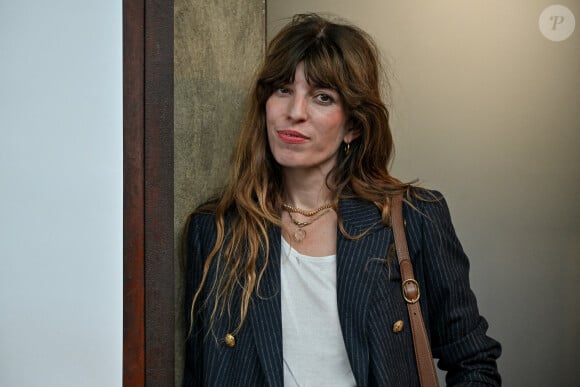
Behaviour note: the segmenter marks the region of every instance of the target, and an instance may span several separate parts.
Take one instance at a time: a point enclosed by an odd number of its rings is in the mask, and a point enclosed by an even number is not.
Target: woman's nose
[[[289,115],[292,120],[297,121],[301,121],[307,119],[307,102],[306,97],[297,93],[292,96],[292,98],[289,111]]]

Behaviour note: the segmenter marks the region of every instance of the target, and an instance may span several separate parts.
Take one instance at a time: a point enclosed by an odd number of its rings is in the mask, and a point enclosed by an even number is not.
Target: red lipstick
[[[308,137],[299,132],[292,130],[281,130],[283,131],[278,131],[278,135],[281,140],[286,143],[293,144],[297,144],[304,143],[307,139],[308,141]]]

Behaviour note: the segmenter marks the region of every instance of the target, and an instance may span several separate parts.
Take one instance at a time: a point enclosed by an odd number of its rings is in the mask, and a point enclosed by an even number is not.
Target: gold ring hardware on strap
[[[410,304],[414,304],[419,300],[420,296],[420,291],[418,282],[414,279],[408,279],[402,282],[402,288],[403,296],[406,302]]]

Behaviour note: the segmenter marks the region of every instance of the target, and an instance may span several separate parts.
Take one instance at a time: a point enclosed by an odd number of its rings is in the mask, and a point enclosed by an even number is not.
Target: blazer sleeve
[[[469,276],[469,261],[455,233],[446,201],[440,193],[434,192],[435,201],[423,201],[418,205],[421,215],[422,232],[411,237],[415,245],[420,247],[417,269],[425,282],[425,295],[427,302],[428,325],[434,358],[439,359],[438,367],[447,371],[446,380],[448,386],[501,386],[501,378],[498,372],[496,360],[501,355],[501,347],[499,343],[486,335],[488,325],[486,321],[479,313],[475,296],[470,287]]]
[[[213,218],[207,214],[198,214],[191,216],[188,226],[187,233],[187,250],[186,287],[185,302],[186,330],[187,334],[186,343],[185,364],[183,382],[183,387],[194,387],[203,386],[203,340],[205,336],[204,322],[202,318],[203,313],[199,313],[199,307],[200,303],[196,303],[196,312],[192,315],[191,308],[194,295],[201,283],[203,271],[203,266],[207,253],[207,246],[213,246],[210,240],[215,234],[207,229],[213,221]],[[200,299],[205,299],[202,294]]]

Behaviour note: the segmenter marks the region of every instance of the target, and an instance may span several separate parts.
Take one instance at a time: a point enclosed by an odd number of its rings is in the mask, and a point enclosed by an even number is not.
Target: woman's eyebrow
[[[314,82],[310,83],[309,81],[310,86],[314,88],[320,88],[332,90],[337,92],[337,88],[334,87],[328,84],[321,82]]]

